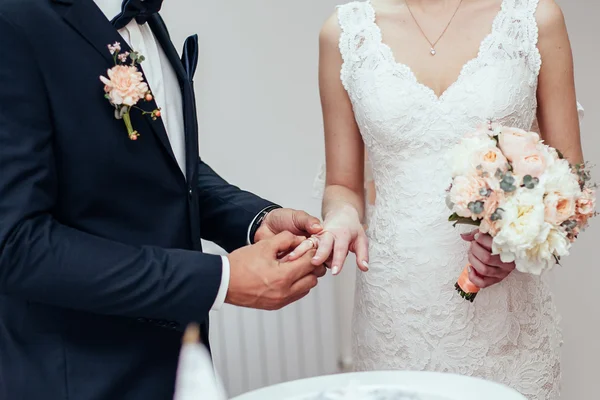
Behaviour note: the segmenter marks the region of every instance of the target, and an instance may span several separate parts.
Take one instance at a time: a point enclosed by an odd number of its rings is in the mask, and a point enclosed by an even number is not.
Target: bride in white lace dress
[[[398,369],[442,371],[481,377],[511,386],[532,400],[555,400],[559,397],[561,333],[551,291],[545,280],[513,271],[515,265],[503,264],[489,250],[490,237],[463,237],[446,221],[449,214],[445,201],[445,191],[451,179],[444,156],[450,147],[463,135],[489,120],[527,130],[539,128],[547,143],[559,149],[572,162],[582,161],[571,51],[561,11],[552,0],[377,0],[344,4],[326,24],[321,34],[320,83],[325,126],[327,168],[323,210],[325,233],[320,236],[316,263],[328,258],[334,273],[338,273],[349,249],[356,253],[358,266],[366,272],[358,275],[353,330],[355,367],[359,370],[381,370]],[[473,304],[465,301],[453,290],[457,277],[467,262],[472,263],[471,279],[483,289]],[[364,177],[365,149],[372,172],[373,185]],[[364,184],[376,192],[364,194]],[[365,234],[361,223],[365,217],[368,227]]]

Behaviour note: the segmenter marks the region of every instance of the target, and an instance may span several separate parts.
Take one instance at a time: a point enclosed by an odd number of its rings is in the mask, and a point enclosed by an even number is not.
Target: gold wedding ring
[[[307,242],[308,240],[311,244],[311,249],[314,248],[316,248],[318,245],[318,243],[316,239],[312,237],[308,237],[310,238],[307,238]]]

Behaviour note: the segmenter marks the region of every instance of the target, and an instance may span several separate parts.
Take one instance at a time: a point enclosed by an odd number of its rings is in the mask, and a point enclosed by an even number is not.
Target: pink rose
[[[513,161],[517,158],[529,153],[534,150],[540,139],[538,134],[533,132],[529,132],[516,128],[512,128],[502,127],[498,136],[498,144],[503,153],[509,161]]]
[[[539,177],[543,174],[546,169],[546,158],[536,150],[529,154],[520,156],[513,159],[513,172],[517,175],[523,177],[527,175],[534,177]]]
[[[473,163],[476,167],[481,166],[481,170],[493,176],[496,172],[499,169],[505,172],[507,170],[507,166],[508,162],[506,158],[502,153],[497,147],[486,148],[475,153]]]
[[[588,216],[592,215],[595,211],[596,201],[595,192],[591,189],[585,188],[576,203],[577,211],[578,214]]]
[[[148,91],[148,85],[144,82],[142,73],[137,68],[133,66],[117,65],[107,71],[108,78],[101,76],[100,79],[105,86],[104,90],[108,96],[111,104],[118,106],[123,105],[128,106],[132,106],[138,103],[145,96]]]
[[[484,179],[474,176],[458,176],[453,181],[452,187],[450,190],[450,201],[453,205],[453,211],[462,217],[476,219],[469,207],[470,203],[479,201],[483,201],[484,197],[482,192],[488,190]]]
[[[565,197],[557,193],[549,193],[544,197],[545,215],[545,221],[551,224],[558,226],[575,215],[576,209],[576,203],[574,199]]]

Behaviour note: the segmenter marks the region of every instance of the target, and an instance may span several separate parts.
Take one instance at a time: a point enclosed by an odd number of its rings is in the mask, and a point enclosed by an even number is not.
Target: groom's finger
[[[279,264],[283,267],[287,269],[287,277],[291,285],[292,285],[297,281],[304,278],[308,275],[315,277],[314,273],[319,267],[312,264],[311,259],[314,255],[315,251],[313,249],[297,260]]]
[[[266,241],[268,244],[275,257],[282,252],[286,252],[300,245],[305,238],[300,236],[297,236],[289,232],[282,232],[271,238]]]
[[[314,235],[320,233],[323,228],[321,222],[318,218],[314,217],[303,211],[294,211],[293,216],[294,225],[300,233],[308,232],[310,235]]]
[[[318,279],[315,275],[311,274],[302,278],[297,281],[292,285],[291,290],[292,296],[304,293],[308,293],[312,289],[318,285]]]
[[[319,278],[320,278],[326,275],[327,271],[327,267],[325,265],[321,265],[323,266],[318,267],[314,270],[313,274]]]

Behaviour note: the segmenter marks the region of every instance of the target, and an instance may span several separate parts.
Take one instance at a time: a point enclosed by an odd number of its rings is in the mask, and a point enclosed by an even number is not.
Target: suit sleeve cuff
[[[249,225],[248,227],[247,234],[247,242],[246,240],[247,245],[252,245],[253,243],[253,239],[252,241],[251,235],[253,228],[257,222],[257,220],[265,211],[268,212],[272,211],[272,210],[281,208],[280,206],[276,205],[271,205],[267,207],[266,207],[259,212],[253,219]]]
[[[229,285],[230,277],[230,266],[228,258],[225,256],[221,256],[222,260],[222,274],[220,286],[214,303],[210,311],[219,311],[225,302],[226,297]]]

